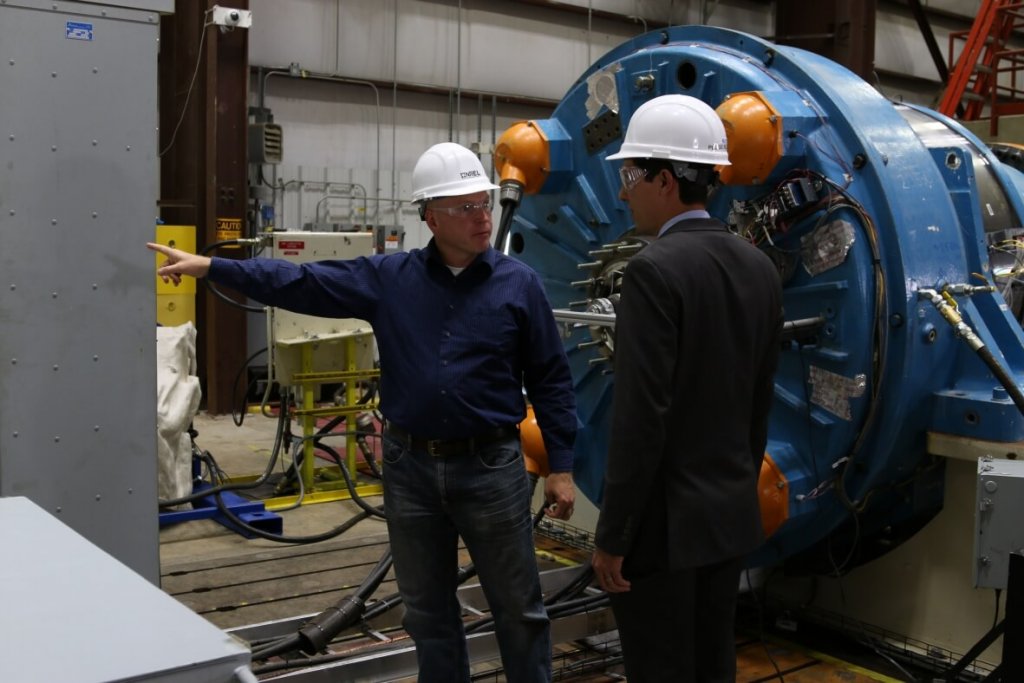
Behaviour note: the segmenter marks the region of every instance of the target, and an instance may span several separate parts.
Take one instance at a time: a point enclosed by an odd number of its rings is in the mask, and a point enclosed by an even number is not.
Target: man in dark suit
[[[744,557],[764,540],[756,486],[767,438],[767,421],[782,329],[781,286],[776,268],[765,254],[730,231],[705,211],[708,194],[717,182],[715,167],[729,164],[724,127],[713,109],[696,98],[668,94],[645,103],[632,115],[621,151],[608,159],[623,159],[621,198],[629,203],[637,233],[657,239],[632,258],[626,270],[617,309],[614,407],[603,504],[597,528],[593,565],[599,583],[612,597],[629,683],[673,681],[730,682],[735,680],[734,615]]]

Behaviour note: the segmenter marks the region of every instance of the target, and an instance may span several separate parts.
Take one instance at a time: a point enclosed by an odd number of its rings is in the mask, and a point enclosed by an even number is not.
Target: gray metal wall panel
[[[0,496],[25,495],[151,581],[159,578],[155,437],[155,309],[153,259],[141,244],[153,236],[158,174],[156,122],[158,16],[115,8],[116,18],[102,16],[95,6],[67,2],[35,8],[0,5],[0,214]],[[67,21],[92,24],[92,40],[66,39]]]

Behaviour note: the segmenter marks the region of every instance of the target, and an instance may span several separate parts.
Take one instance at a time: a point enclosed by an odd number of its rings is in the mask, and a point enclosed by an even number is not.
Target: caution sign
[[[242,238],[242,222],[241,218],[217,218],[216,233],[216,240],[219,242],[238,239]]]

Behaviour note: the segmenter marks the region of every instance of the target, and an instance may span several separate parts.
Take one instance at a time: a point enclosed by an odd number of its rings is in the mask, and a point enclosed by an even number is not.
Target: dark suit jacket
[[[623,567],[627,577],[654,571],[702,566],[745,555],[764,541],[756,486],[767,438],[767,422],[782,327],[782,286],[775,266],[762,251],[729,232],[723,224],[710,218],[681,221],[631,259],[625,273],[617,310],[614,403],[604,498],[596,536],[597,546],[611,554],[628,556]]]

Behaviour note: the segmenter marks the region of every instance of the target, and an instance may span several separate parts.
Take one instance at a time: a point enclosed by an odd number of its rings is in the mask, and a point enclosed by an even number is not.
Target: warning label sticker
[[[242,224],[241,218],[217,218],[216,233],[216,237],[217,241],[223,241],[236,239],[240,239],[242,236],[241,232]]]

